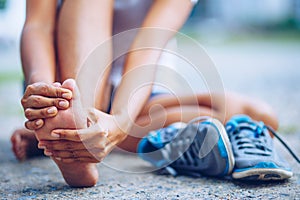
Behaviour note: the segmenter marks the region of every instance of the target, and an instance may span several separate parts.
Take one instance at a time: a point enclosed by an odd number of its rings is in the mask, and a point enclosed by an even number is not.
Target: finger
[[[56,86],[40,82],[39,83],[35,83],[31,85],[27,86],[26,90],[25,91],[24,98],[28,98],[31,95],[40,95],[48,97],[57,97],[64,98],[70,100],[72,97],[72,92],[68,89],[67,89],[60,87],[56,87]]]
[[[42,119],[35,119],[37,120],[26,121],[25,123],[25,127],[30,130],[37,130],[41,128],[42,126],[43,128],[44,122]]]
[[[66,151],[51,151],[47,149],[44,151],[45,155],[54,157],[59,158],[76,158],[87,157],[91,157],[91,158],[95,156],[88,151],[86,150],[82,150]]]
[[[61,162],[69,164],[67,163],[98,163],[102,161],[103,160],[99,160],[93,157],[88,157],[72,158],[64,158],[54,157],[50,157],[53,159],[57,160]]]
[[[38,146],[38,148],[52,150],[63,150],[67,151],[76,150],[82,150],[87,149],[92,152],[95,153],[106,150],[105,149],[107,145],[108,147],[110,142],[105,138],[106,139],[94,139],[95,138],[82,142],[77,142],[65,140],[55,140],[57,141],[49,140],[40,140]]]
[[[97,124],[93,126],[88,127],[90,128],[76,130],[68,129],[57,129],[52,131],[51,134],[52,137],[58,139],[63,139],[73,141],[77,141],[77,142],[81,141],[85,141],[91,139],[89,138],[94,138],[94,139],[98,138],[99,139],[103,137],[105,137],[109,134],[105,131],[102,131]]]
[[[29,120],[41,119],[53,117],[57,115],[58,111],[56,107],[55,106],[51,106],[51,107],[39,109],[27,108],[25,111],[25,117]]]
[[[82,150],[86,149],[85,144],[81,142],[76,142],[63,140],[57,141],[41,140],[40,142],[39,140],[38,148],[50,150],[63,150],[67,151],[78,150]]]
[[[82,150],[66,151],[50,151],[46,149],[44,151],[44,155],[53,157],[58,160],[70,160],[78,161],[82,160],[82,158],[86,159],[89,158],[89,160],[94,160],[94,162],[98,162],[102,160],[105,156],[105,154],[103,153],[99,154],[99,159],[98,159],[92,154],[86,150]]]
[[[69,101],[62,98],[51,98],[38,95],[32,95],[25,99],[22,99],[22,102],[21,100],[22,105],[25,109],[30,108],[43,108],[52,106],[56,106],[58,108],[63,109],[67,109],[69,106]]]

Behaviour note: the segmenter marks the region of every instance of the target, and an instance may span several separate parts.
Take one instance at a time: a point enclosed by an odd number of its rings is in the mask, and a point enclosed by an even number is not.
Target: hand
[[[115,121],[114,116],[98,111],[97,117],[97,122],[91,125],[89,128],[76,130],[58,129],[52,131],[51,134],[54,140],[43,140],[39,141],[38,147],[45,149],[44,151],[45,155],[53,157],[53,158],[66,163],[75,162],[80,162],[97,163],[102,161],[111,151],[116,145],[120,143],[125,139],[127,135],[120,129],[118,127]]]
[[[61,88],[59,83],[49,84],[40,82],[27,86],[23,98],[21,99],[21,103],[23,107],[25,114],[26,118],[29,120],[25,122],[25,127],[30,130],[36,130],[42,127],[44,123],[43,119],[52,117],[56,116],[58,109],[67,109],[69,106],[69,101],[72,97],[72,93],[69,89]]]

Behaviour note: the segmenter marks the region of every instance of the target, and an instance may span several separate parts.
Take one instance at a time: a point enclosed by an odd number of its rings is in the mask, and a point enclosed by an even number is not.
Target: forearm
[[[55,73],[56,63],[54,47],[54,37],[52,31],[43,30],[42,27],[32,26],[28,25],[28,26],[25,25],[22,33],[21,44],[21,55],[22,65],[24,73],[26,83],[31,84],[36,82],[40,82],[53,83],[55,80]]]
[[[152,90],[152,85],[155,77],[155,73],[156,69],[155,62],[151,62],[156,56],[157,52],[152,51],[147,53],[143,52],[136,52],[130,53],[133,62],[127,62],[127,67],[129,64],[132,66],[130,70],[123,74],[121,82],[115,94],[113,103],[112,105],[111,114],[115,116],[119,126],[124,132],[128,132],[128,131],[134,123],[144,105],[148,100]]]
[[[156,64],[160,56],[162,51],[169,40],[173,37],[176,32],[185,22],[193,6],[191,2],[187,0],[178,1],[168,0],[161,1],[157,0],[153,5],[145,19],[131,47],[131,52],[127,55],[127,59],[124,68],[124,74],[120,85],[116,93],[112,108],[112,114],[118,117],[120,125],[124,124],[125,129],[128,130],[135,121],[149,97],[151,93],[157,67]]]

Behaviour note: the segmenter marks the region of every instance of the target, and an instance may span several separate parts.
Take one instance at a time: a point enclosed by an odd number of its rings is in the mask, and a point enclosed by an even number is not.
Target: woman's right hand
[[[69,102],[72,98],[72,92],[69,90],[61,87],[60,83],[49,84],[41,82],[38,82],[27,86],[24,95],[21,100],[22,105],[25,113],[25,117],[28,119],[25,123],[25,127],[30,130],[36,130],[40,128],[45,124],[43,119],[53,117],[57,115],[58,109],[67,109],[69,106]]]

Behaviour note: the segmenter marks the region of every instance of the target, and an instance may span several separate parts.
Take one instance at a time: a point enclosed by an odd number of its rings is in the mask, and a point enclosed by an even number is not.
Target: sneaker
[[[226,125],[226,129],[231,142],[235,159],[235,166],[232,175],[233,179],[256,180],[282,180],[290,178],[293,174],[287,162],[279,155],[274,146],[273,141],[270,135],[270,132],[282,142],[286,145],[274,130],[262,123],[264,122],[259,122],[253,121],[250,117],[243,115],[233,116]],[[292,151],[287,147],[290,152]]]
[[[231,173],[234,166],[234,159],[230,142],[224,127],[218,120],[206,117],[201,117],[193,120],[187,124],[183,123],[174,123],[165,128],[150,132],[148,135],[141,140],[138,146],[138,156],[149,162],[157,168],[162,170],[163,169],[169,174],[176,176],[177,175],[187,175],[199,177],[201,175],[221,177]]]

